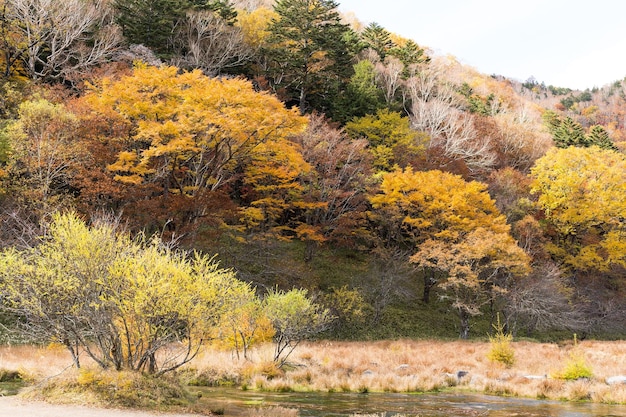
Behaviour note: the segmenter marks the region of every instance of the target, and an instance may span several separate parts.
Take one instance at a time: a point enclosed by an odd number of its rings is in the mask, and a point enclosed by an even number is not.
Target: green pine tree
[[[302,114],[312,110],[329,113],[332,103],[345,88],[353,73],[352,60],[356,53],[357,36],[347,25],[343,24],[337,10],[338,4],[332,0],[279,0],[274,8],[278,17],[272,20],[268,29],[270,34],[267,40],[268,47],[263,51],[269,62],[267,76],[275,89],[285,95],[287,103],[298,105]]]
[[[362,117],[368,114],[374,114],[378,110],[385,107],[382,91],[377,86],[375,80],[376,75],[374,66],[369,60],[363,60],[354,65],[354,74],[347,86],[345,93],[335,101],[335,105],[332,112],[335,120],[343,124],[351,120],[356,117]]]
[[[603,126],[596,125],[591,127],[587,136],[587,141],[590,146],[597,146],[601,148],[606,149],[617,150],[617,148],[613,142],[610,138],[608,133]]]
[[[397,46],[389,51],[389,54],[399,59],[403,63],[404,67],[403,76],[408,77],[410,72],[409,69],[411,65],[430,62],[430,58],[426,55],[425,50],[412,40],[407,40],[403,46]]]
[[[162,59],[170,56],[169,42],[177,22],[184,17],[185,12],[189,5],[186,0],[114,0],[113,5],[117,11],[117,23],[121,26],[123,34],[130,44],[141,44],[149,48]]]
[[[548,129],[551,134],[554,135],[556,131],[559,127],[562,121],[559,115],[555,111],[551,110],[546,110],[542,115],[542,119],[544,124]]]
[[[378,24],[374,22],[365,28],[361,34],[362,40],[366,46],[377,52],[381,60],[384,60],[389,51],[397,45],[392,41],[390,32]]]
[[[588,147],[588,141],[583,128],[580,124],[576,122],[570,117],[565,117],[555,130],[553,134],[554,145],[560,148],[566,148],[571,146],[582,147]]]

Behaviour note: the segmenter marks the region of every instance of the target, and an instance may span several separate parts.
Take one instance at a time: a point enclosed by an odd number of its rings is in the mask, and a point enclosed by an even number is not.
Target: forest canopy
[[[95,338],[104,343],[90,355],[103,366],[161,371],[178,365],[158,362],[156,352],[171,340],[184,341],[189,359],[204,340],[213,339],[245,350],[252,342],[273,337],[279,363],[300,340],[320,333],[329,338],[427,337],[468,337],[490,331],[489,319],[501,315],[508,331],[538,337],[563,331],[608,338],[626,333],[622,317],[626,309],[624,218],[626,214],[625,128],[626,86],[622,80],[598,89],[582,91],[486,75],[372,22],[367,24],[341,14],[334,0],[228,1],[158,0],[99,1],[7,0],[2,3],[0,110],[0,275],[4,283],[1,298],[7,321],[25,323],[30,338],[55,337],[71,351]],[[33,309],[48,286],[53,296],[44,313]],[[289,321],[288,307],[299,307],[309,321]],[[142,307],[154,302],[158,313],[129,311],[128,302]],[[80,298],[100,307],[100,317],[73,302]],[[216,293],[234,294],[228,308],[215,301]],[[60,314],[79,313],[71,326],[57,320]],[[100,219],[113,218],[124,228],[122,233]],[[143,352],[122,349],[130,343],[145,346]],[[203,299],[202,308],[191,307],[195,296]],[[138,327],[119,330],[125,319]],[[106,331],[94,323],[109,323]]]

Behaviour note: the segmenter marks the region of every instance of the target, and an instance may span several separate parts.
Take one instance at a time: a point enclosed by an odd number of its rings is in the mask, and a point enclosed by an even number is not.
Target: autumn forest
[[[2,77],[0,87],[0,269],[4,324],[41,317],[25,307],[40,277],[34,271],[80,268],[85,258],[92,262],[78,285],[69,276],[51,304],[69,305],[74,289],[112,275],[111,293],[122,294],[142,258],[141,276],[164,274],[161,281],[144,282],[146,295],[159,282],[161,299],[176,285],[195,295],[203,293],[199,277],[219,274],[221,286],[211,297],[229,292],[233,285],[264,300],[283,295],[310,297],[325,323],[318,328],[326,338],[365,339],[403,337],[484,338],[498,316],[513,335],[543,339],[564,336],[615,338],[626,332],[626,79],[585,91],[480,73],[449,56],[435,55],[417,39],[405,39],[374,23],[367,24],[340,14],[335,0],[0,0],[0,41]],[[245,320],[262,330],[264,321],[247,309],[228,323]],[[160,255],[184,264],[189,273],[184,280]],[[153,352],[147,350],[132,367],[152,367]],[[177,323],[177,314],[163,307],[158,323]],[[150,307],[159,303],[134,291],[135,302]],[[51,337],[49,322],[45,335],[31,325],[28,337]],[[114,253],[125,261],[98,269]],[[124,230],[125,239],[109,240],[112,230]],[[193,317],[217,317],[215,311],[201,310]],[[123,356],[101,359],[124,366]],[[64,333],[66,324],[59,324],[54,337]],[[115,340],[101,350],[114,353]],[[61,280],[51,272],[48,283]]]

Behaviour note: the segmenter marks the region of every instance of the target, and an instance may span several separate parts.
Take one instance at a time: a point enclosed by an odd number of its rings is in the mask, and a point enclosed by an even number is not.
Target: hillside
[[[149,0],[67,0],[63,8],[52,7],[58,0],[24,1],[6,3],[2,36],[3,78],[0,88],[0,244],[5,252],[37,246],[56,212],[72,211],[94,225],[106,218],[134,234],[157,235],[161,240],[216,256],[223,267],[232,268],[262,296],[271,288],[305,288],[338,319],[325,337],[360,339],[388,337],[484,337],[498,312],[514,334],[542,338],[578,333],[584,337],[617,337],[625,333],[626,291],[626,157],[626,86],[623,80],[594,90],[580,91],[482,74],[451,57],[435,56],[417,40],[405,39],[374,23],[367,25],[341,16],[333,0],[228,1],[160,0],[154,10]],[[42,8],[17,6],[21,4],[42,3]]]

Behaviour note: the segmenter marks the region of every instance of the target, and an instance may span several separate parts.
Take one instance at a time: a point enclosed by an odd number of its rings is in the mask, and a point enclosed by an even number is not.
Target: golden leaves
[[[378,217],[383,218],[401,227],[405,240],[417,246],[417,251],[409,261],[422,269],[442,272],[446,277],[441,285],[453,298],[453,306],[463,314],[480,314],[480,307],[490,295],[500,290],[497,279],[507,275],[524,275],[530,271],[528,256],[516,243],[509,233],[510,228],[487,192],[485,185],[474,181],[468,183],[459,176],[439,171],[415,172],[409,168],[387,174],[383,177],[381,192],[370,199]]]
[[[73,344],[89,350],[91,356],[100,366],[164,372],[175,369],[195,356],[203,341],[210,335],[226,314],[238,309],[241,299],[255,301],[255,294],[250,285],[237,280],[232,271],[223,269],[210,257],[196,253],[183,253],[163,245],[158,237],[148,238],[141,235],[133,238],[117,229],[114,223],[99,220],[89,228],[76,214],[55,214],[46,236],[37,247],[21,251],[9,249],[0,252],[0,280],[12,309],[25,317],[33,337],[44,337],[69,346]]]
[[[626,244],[624,220],[626,216],[626,160],[623,154],[594,147],[586,148],[570,147],[563,149],[553,149],[537,162],[531,173],[533,179],[532,192],[538,194],[538,203],[545,213],[547,221],[552,225],[559,237],[557,246],[551,246],[553,254],[575,268],[582,269],[608,270],[612,264],[626,265],[626,257],[623,250]]]
[[[423,241],[429,237],[435,237],[446,240],[455,240],[480,226],[501,233],[508,233],[509,227],[495,206],[495,202],[490,197],[484,184],[475,181],[467,182],[459,176],[440,171],[414,172],[410,167],[404,170],[400,170],[384,175],[380,193],[369,198],[373,207],[398,220],[406,232],[416,237],[418,241]]]
[[[224,80],[206,77],[199,71],[179,73],[176,67],[150,67],[143,65],[135,68],[132,74],[115,81],[104,79],[98,88],[84,99],[97,111],[112,109],[134,126],[131,138],[118,138],[126,144],[128,149],[120,153],[117,161],[109,166],[110,170],[116,172],[121,181],[136,183],[138,179],[153,180],[152,175],[172,176],[180,194],[206,187],[217,188],[232,178],[238,162],[266,146],[279,146],[287,136],[301,132],[306,125],[306,119],[300,116],[296,110],[287,110],[279,100],[267,94],[255,92],[250,83],[241,79],[230,79]],[[136,155],[135,160],[129,157],[132,148]]]

